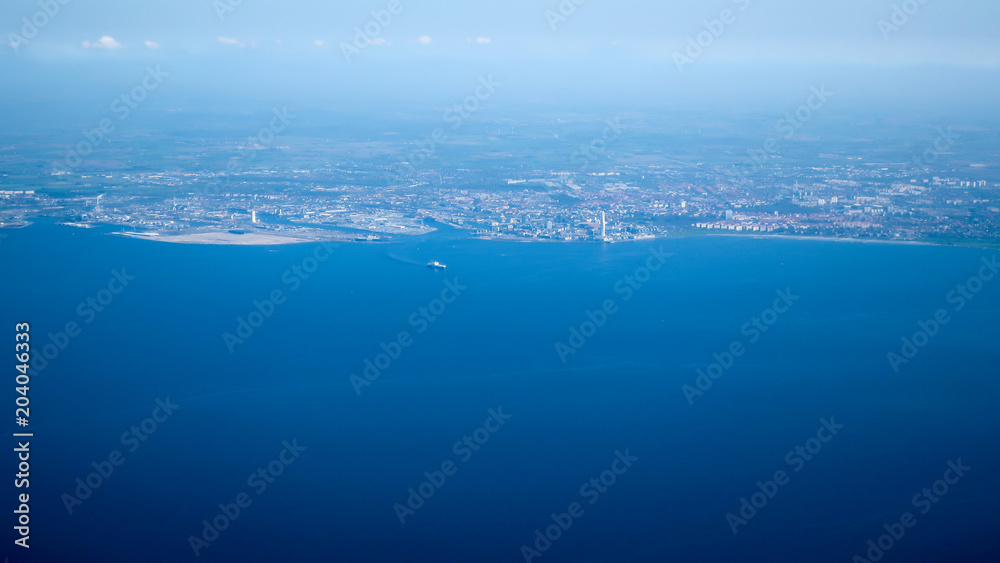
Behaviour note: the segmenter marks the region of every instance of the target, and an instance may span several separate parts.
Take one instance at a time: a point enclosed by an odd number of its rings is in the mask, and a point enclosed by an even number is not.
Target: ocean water
[[[448,230],[389,243],[253,247],[173,245],[41,222],[0,240],[3,339],[13,351],[16,322],[30,322],[34,350],[53,357],[34,366],[30,392],[30,489],[8,487],[7,510],[14,510],[16,493],[30,492],[30,551],[14,545],[14,517],[7,511],[10,561],[582,561],[843,561],[864,556],[889,529],[904,532],[872,553],[885,561],[1000,561],[999,346],[1000,278],[985,282],[960,311],[953,289],[978,274],[994,251],[912,245],[710,237],[614,244],[541,244],[467,240]],[[940,309],[949,317],[896,373],[887,357]],[[556,348],[592,316],[601,322],[563,362]],[[240,317],[259,325],[230,351],[223,334],[237,334]],[[943,493],[932,488],[959,459],[967,467]],[[283,298],[266,316],[250,314],[277,289]],[[647,280],[642,266],[659,264],[651,250],[670,254]],[[366,360],[385,365],[376,378],[365,379]],[[13,480],[17,455],[9,451],[5,464]],[[449,264],[445,272],[424,267],[430,259]],[[715,379],[696,380],[716,360]],[[80,333],[64,339],[67,322],[76,322]],[[14,377],[4,394],[14,412]],[[760,505],[740,514],[743,497]],[[909,511],[912,527],[893,527]],[[767,330],[745,328],[756,316]],[[178,405],[167,416],[156,401]],[[408,489],[434,493],[416,501]],[[725,356],[736,341],[742,355]],[[610,299],[610,315],[595,314]],[[406,346],[391,346],[404,331]]]

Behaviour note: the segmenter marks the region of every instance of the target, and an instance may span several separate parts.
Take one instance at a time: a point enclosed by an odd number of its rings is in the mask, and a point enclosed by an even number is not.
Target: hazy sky
[[[0,6],[0,70],[15,87],[4,98],[73,96],[124,88],[142,78],[144,66],[154,62],[170,73],[173,90],[191,95],[362,98],[369,96],[436,96],[460,88],[473,88],[477,77],[491,72],[522,98],[555,103],[561,96],[634,97],[713,91],[732,85],[763,94],[787,81],[859,78],[858,85],[872,87],[868,76],[885,76],[884,88],[951,88],[940,82],[957,79],[973,90],[995,88],[1000,70],[1000,3],[995,0],[781,0],[563,0],[418,0],[342,2],[315,0],[34,0],[5,0]],[[797,78],[787,76],[793,67],[804,69],[836,68]],[[357,28],[374,32],[356,42]],[[383,24],[375,22],[372,11],[383,11]],[[43,25],[25,27],[24,18]],[[687,49],[700,35],[701,45]]]

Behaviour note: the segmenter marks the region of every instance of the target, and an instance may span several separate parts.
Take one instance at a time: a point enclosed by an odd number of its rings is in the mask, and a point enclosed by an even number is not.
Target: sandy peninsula
[[[354,235],[343,233],[320,230],[298,230],[289,232],[255,232],[251,231],[240,234],[227,231],[194,231],[176,234],[166,234],[158,232],[128,233],[111,233],[117,235],[156,241],[183,244],[266,246],[296,244],[325,241],[346,241],[353,240]]]

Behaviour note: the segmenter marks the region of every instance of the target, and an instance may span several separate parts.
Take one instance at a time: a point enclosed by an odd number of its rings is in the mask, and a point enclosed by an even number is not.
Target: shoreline
[[[475,236],[469,237],[474,240],[536,243],[580,243],[611,244],[634,243],[691,238],[725,237],[736,238],[811,241],[822,241],[844,243],[916,245],[923,246],[946,247],[976,248],[994,250],[1000,249],[1000,241],[991,244],[979,241],[946,243],[939,243],[917,240],[864,239],[821,236],[769,234],[745,234],[723,233],[716,234],[700,233],[657,236],[643,239],[612,241],[584,240],[539,239],[519,237],[497,237]]]
[[[166,234],[157,231],[137,232],[110,232],[106,234],[138,239],[179,244],[193,244],[235,246],[272,246],[321,242],[354,242],[372,244],[368,241],[356,241],[358,234],[316,229],[290,232],[249,232],[242,234],[231,233],[227,231],[200,231],[177,234]],[[462,238],[473,240],[527,243],[547,243],[552,244],[569,243],[614,244],[648,242],[697,237],[718,237],[808,241],[822,241],[843,243],[911,245],[945,247],[974,248],[989,250],[1000,250],[1000,241],[993,243],[979,241],[938,243],[921,240],[864,239],[840,237],[772,234],[746,234],[724,233],[712,234],[696,232],[673,235],[666,235],[634,240],[603,241],[599,240],[572,240],[531,238],[511,236],[478,236],[467,233]],[[422,235],[401,235],[406,236],[426,236]]]
[[[285,233],[251,232],[240,234],[223,231],[207,231],[168,235],[153,231],[140,233],[132,232],[112,232],[107,234],[128,238],[176,244],[182,244],[236,246],[274,246],[323,242],[342,242],[353,241],[354,236],[344,233],[319,233],[307,232]]]
[[[874,244],[897,244],[912,245],[935,246],[952,246],[950,245],[913,240],[864,239],[821,236],[791,235],[782,235],[768,234],[764,235],[756,234],[745,235],[729,234],[707,234],[698,236],[741,237],[768,239],[810,240],[851,243]]]

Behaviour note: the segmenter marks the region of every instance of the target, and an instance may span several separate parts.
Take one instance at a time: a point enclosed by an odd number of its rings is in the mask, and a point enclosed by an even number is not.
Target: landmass
[[[566,115],[553,122],[538,121],[486,133],[458,133],[431,149],[421,149],[420,130],[404,135],[331,145],[307,138],[296,145],[266,146],[195,139],[180,145],[150,133],[145,143],[156,146],[158,153],[137,164],[128,145],[104,146],[101,160],[85,161],[72,169],[50,159],[56,147],[24,147],[15,154],[0,154],[0,226],[22,226],[41,216],[76,226],[109,225],[155,240],[207,244],[285,244],[318,239],[374,242],[388,238],[427,235],[440,225],[470,238],[535,242],[572,241],[619,242],[702,234],[768,235],[982,246],[1000,245],[1000,165],[987,130],[942,130],[947,142],[930,138],[914,145],[908,131],[879,128],[884,136],[898,139],[899,148],[884,148],[854,132],[826,134],[821,145],[808,140],[784,143],[781,152],[760,152],[760,139],[734,140],[742,130],[720,125],[721,132],[699,134],[690,146],[678,141],[684,131],[713,121],[711,116],[689,116],[688,122],[620,120],[614,138],[593,137],[598,131],[588,119]]]

